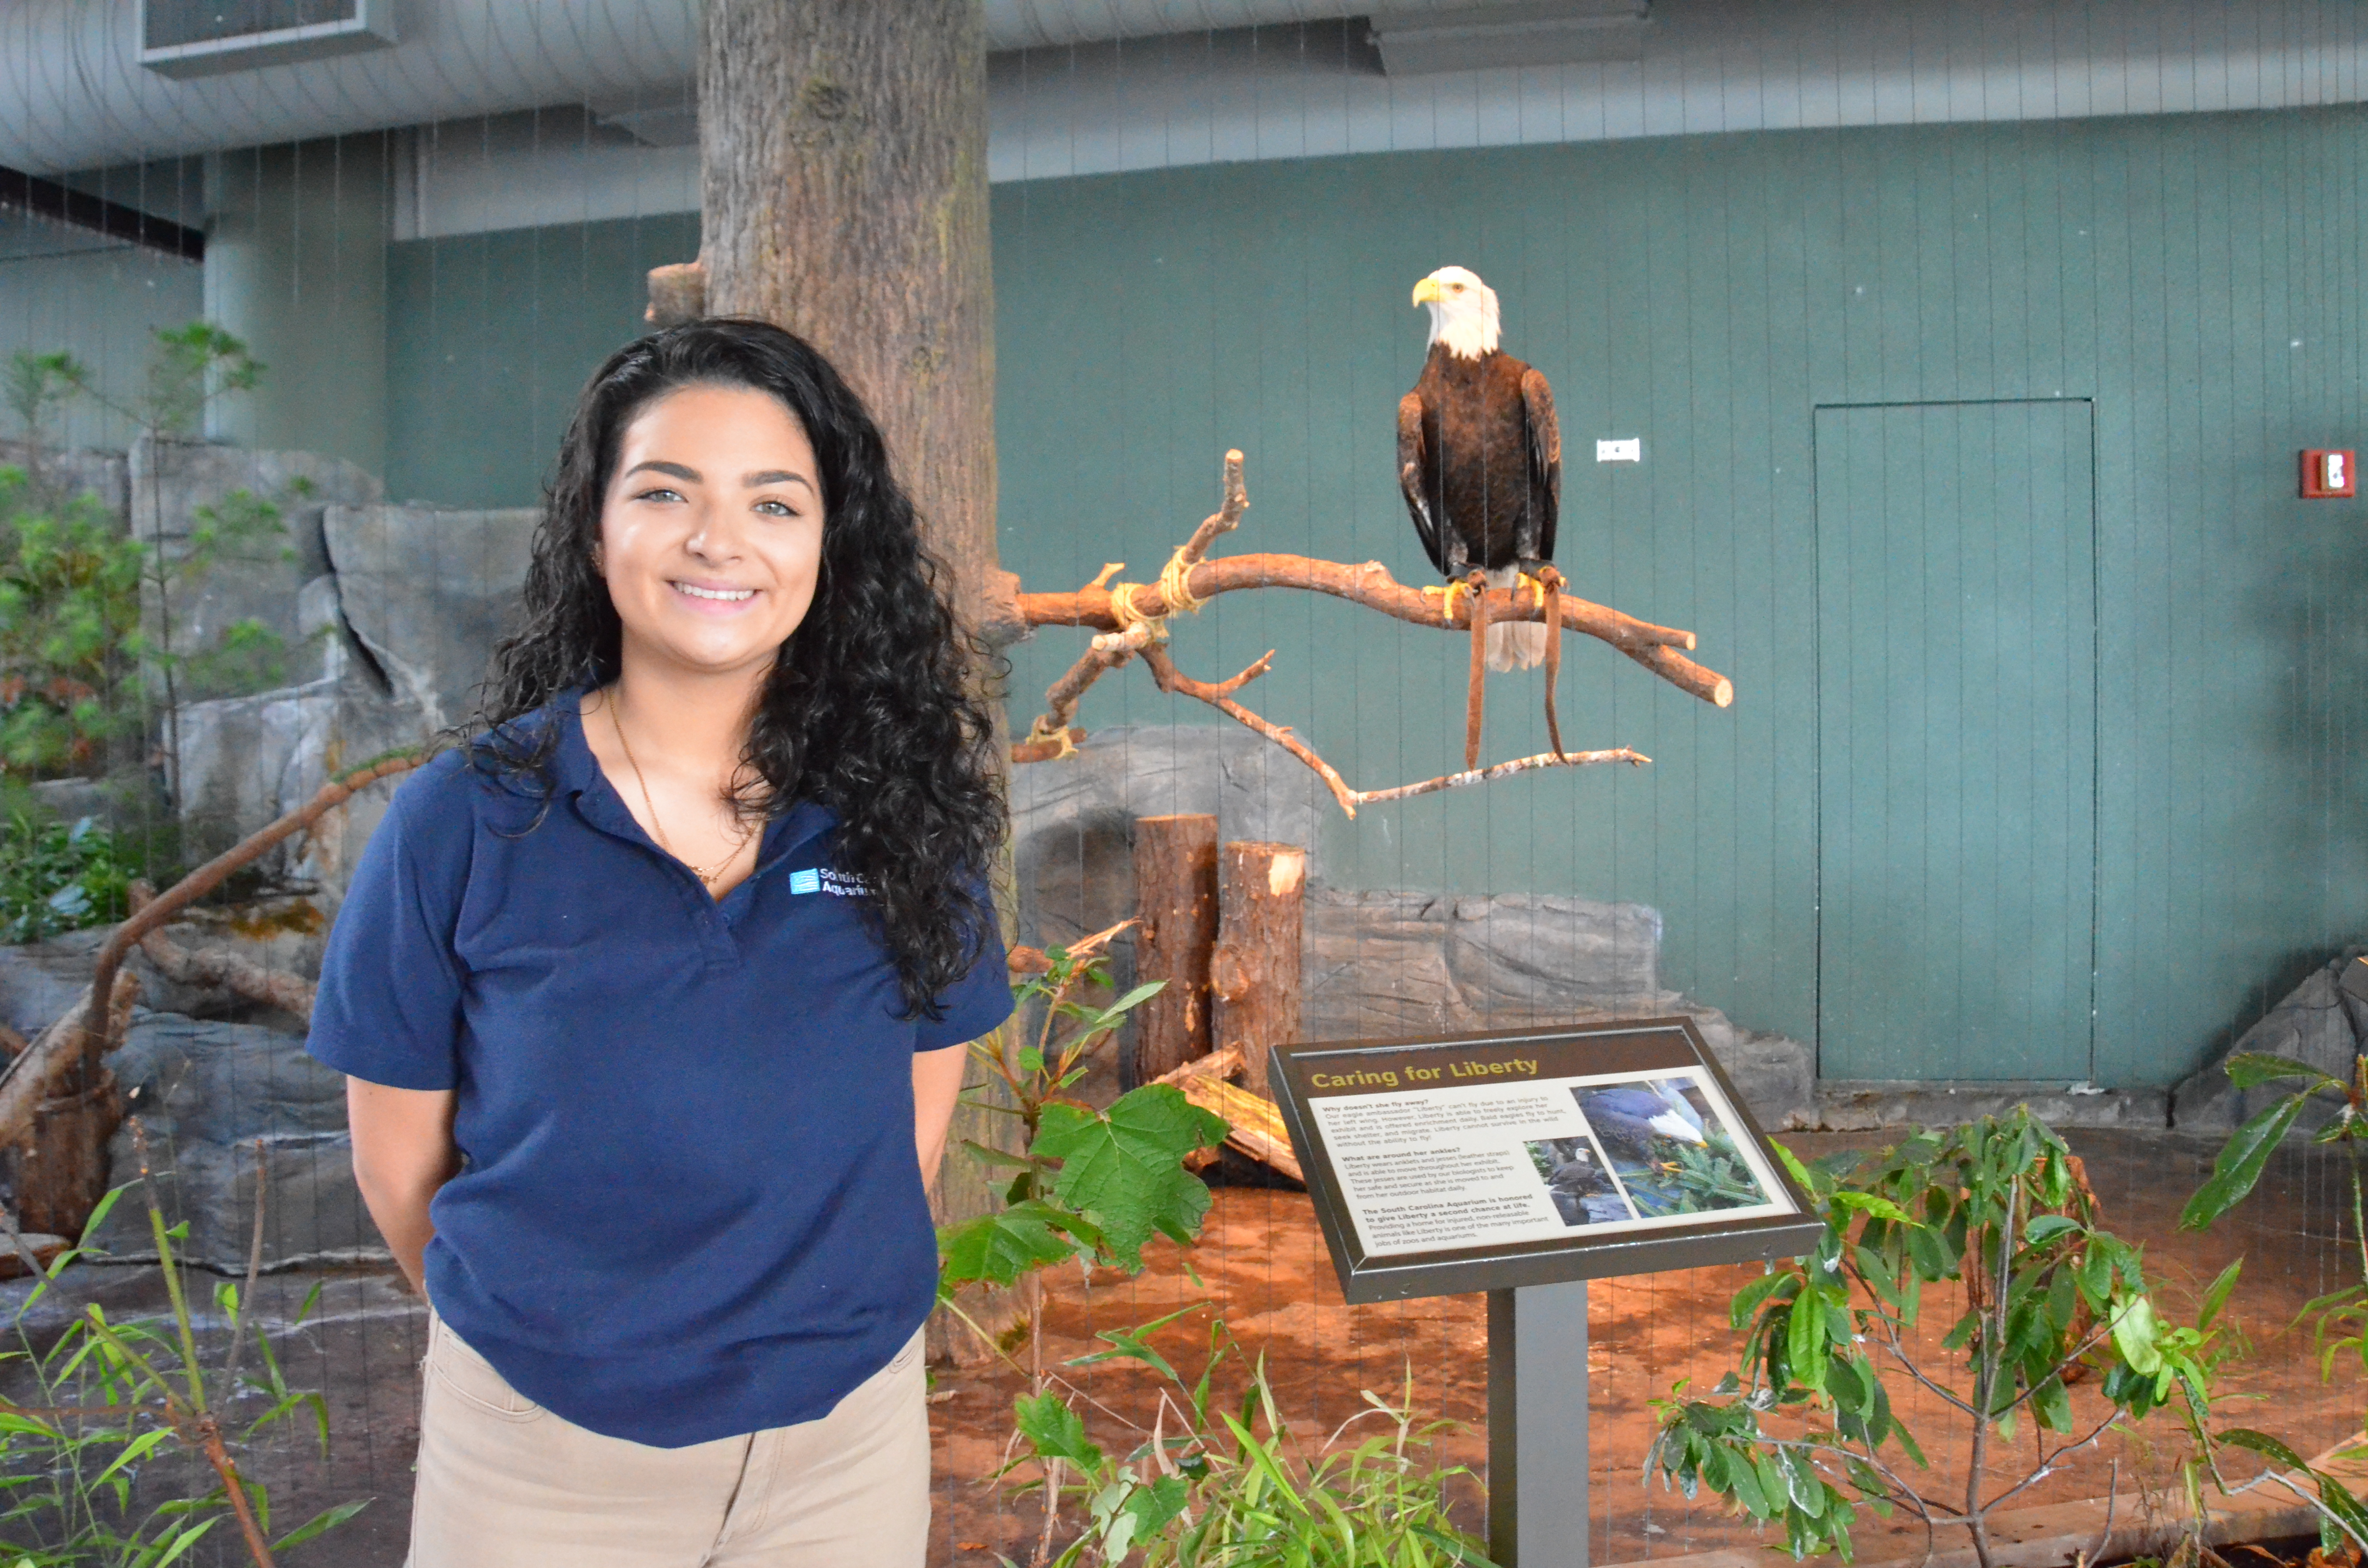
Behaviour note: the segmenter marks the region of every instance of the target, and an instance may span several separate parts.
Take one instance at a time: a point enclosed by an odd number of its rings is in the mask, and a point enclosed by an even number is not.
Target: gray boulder
[[[286,530],[285,548],[250,547],[192,581],[176,582],[161,597],[152,583],[142,587],[147,632],[182,653],[211,648],[227,627],[241,620],[257,620],[279,636],[290,650],[287,676],[297,683],[330,673],[330,640],[302,624],[300,591],[331,569],[324,537],[324,515],[330,505],[364,506],[381,499],[381,482],[347,460],[313,453],[253,450],[195,441],[143,439],[133,446],[129,459],[130,514],[135,538],[160,548],[168,564],[186,560],[208,510],[222,508],[241,491],[278,506]]]
[[[89,449],[59,449],[34,446],[20,439],[0,438],[0,465],[23,469],[35,484],[69,497],[89,493],[120,527],[125,526],[129,506],[129,468],[126,453]]]
[[[471,714],[495,642],[514,630],[532,540],[542,514],[536,508],[482,511],[444,510],[415,506],[330,506],[324,517],[324,538],[347,625],[397,699],[418,711],[431,729],[456,724]]]
[[[2347,997],[2340,981],[2363,950],[2353,947],[2314,971],[2207,1066],[2183,1082],[2171,1093],[2171,1123],[2181,1131],[2226,1133],[2293,1090],[2293,1083],[2271,1084],[2239,1091],[2230,1083],[2224,1067],[2228,1054],[2256,1052],[2297,1059],[2340,1078],[2350,1078],[2362,1042],[2351,1017],[2358,1000]],[[2298,1125],[2313,1131],[2335,1113],[2335,1102],[2330,1098],[2312,1107]]]
[[[50,943],[0,947],[0,1023],[28,1040],[58,1018],[78,1001],[92,976],[89,954],[97,943],[74,940],[88,934],[75,933]]]
[[[124,1045],[109,1060],[130,1114],[139,1118],[148,1136],[155,1193],[169,1223],[187,1222],[190,1231],[182,1254],[196,1265],[232,1274],[244,1270],[252,1241],[258,1165],[265,1176],[264,1264],[267,1267],[386,1256],[353,1183],[342,1076],[309,1058],[299,1037],[245,1025],[145,1013],[136,1020]],[[154,1258],[155,1251],[141,1194],[131,1191],[86,1240],[120,1261]],[[141,1166],[129,1120],[109,1145],[114,1183],[132,1181]]]
[[[383,698],[359,673],[349,669],[343,676],[240,697],[182,705],[174,717],[175,780],[187,847],[193,854],[215,854],[309,800],[335,771],[349,768],[391,750],[426,744],[436,730],[419,709]],[[313,883],[328,891],[333,903],[350,872],[351,863],[383,812],[392,786],[381,785],[331,814],[312,833],[282,843],[256,864],[267,880]]]
[[[1565,1026],[1619,1017],[1683,1016],[1691,1018],[1755,1117],[1770,1129],[1815,1125],[1815,1071],[1807,1047],[1783,1037],[1740,1028],[1720,1012],[1657,986],[1659,915],[1647,906],[1547,895],[1513,895],[1474,900],[1410,891],[1310,890],[1303,947],[1303,1028],[1310,1040],[1367,1040],[1497,1028]]]

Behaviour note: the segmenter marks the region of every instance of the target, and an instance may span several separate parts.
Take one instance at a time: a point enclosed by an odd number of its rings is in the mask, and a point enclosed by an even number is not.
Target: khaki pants
[[[924,1562],[929,1512],[929,1449],[920,1335],[824,1418],[671,1450],[596,1434],[526,1401],[439,1319],[431,1317],[408,1568],[917,1568]]]

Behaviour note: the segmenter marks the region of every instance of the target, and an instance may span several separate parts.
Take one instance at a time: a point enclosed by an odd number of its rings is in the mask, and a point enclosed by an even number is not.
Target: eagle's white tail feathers
[[[1534,667],[1543,663],[1545,653],[1547,628],[1541,622],[1531,621],[1508,622],[1491,622],[1486,632],[1486,659],[1490,669],[1500,672]]]
[[[1492,622],[1486,629],[1485,655],[1489,669],[1499,672],[1535,667],[1544,662],[1547,627],[1537,621]],[[1512,588],[1519,580],[1519,567],[1508,566],[1483,574],[1491,588]]]

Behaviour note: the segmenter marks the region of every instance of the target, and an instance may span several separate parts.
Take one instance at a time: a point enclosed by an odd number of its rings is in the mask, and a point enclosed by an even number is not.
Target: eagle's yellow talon
[[[1533,592],[1535,608],[1543,609],[1547,602],[1549,589],[1542,578],[1532,576],[1525,572],[1518,574],[1518,585],[1527,586]]]
[[[1424,587],[1421,591],[1425,597],[1439,595],[1441,598],[1440,613],[1442,625],[1452,626],[1455,619],[1455,609],[1458,593],[1470,593],[1469,585],[1460,579],[1445,585]]]

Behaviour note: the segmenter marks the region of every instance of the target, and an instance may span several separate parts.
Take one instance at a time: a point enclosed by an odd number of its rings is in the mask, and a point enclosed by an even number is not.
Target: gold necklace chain
[[[664,829],[643,775],[621,726],[620,691],[610,694],[609,706],[613,731],[636,779],[659,845],[668,855],[681,860],[681,857],[674,851]],[[737,858],[754,835],[745,831],[724,858],[705,868],[683,861],[704,886],[712,890],[712,885]]]

